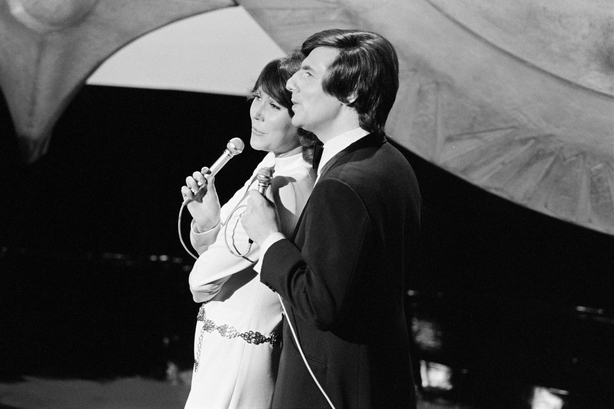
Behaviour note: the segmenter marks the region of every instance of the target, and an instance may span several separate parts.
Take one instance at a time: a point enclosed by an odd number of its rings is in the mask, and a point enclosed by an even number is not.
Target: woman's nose
[[[251,114],[252,118],[257,120],[261,120],[263,116],[262,115],[262,111],[263,109],[262,104],[258,104],[255,100],[252,105]]]

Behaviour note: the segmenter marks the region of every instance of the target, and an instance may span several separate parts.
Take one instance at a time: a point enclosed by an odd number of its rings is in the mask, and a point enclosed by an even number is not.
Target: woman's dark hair
[[[324,91],[335,97],[341,102],[356,109],[359,116],[360,126],[367,131],[383,135],[385,123],[396,98],[399,85],[398,74],[398,59],[395,49],[389,41],[380,35],[372,32],[357,30],[330,29],[315,33],[304,42],[301,48],[302,53],[306,56],[314,49],[318,47],[330,47],[338,49],[340,53],[328,68],[328,72],[322,83]]]
[[[300,68],[302,59],[302,53],[293,53],[292,55],[270,61],[262,70],[251,91],[253,93],[260,89],[288,110],[290,117],[294,116],[292,109],[291,92],[286,89],[286,83],[291,76]],[[298,132],[299,141],[303,147],[303,157],[308,163],[312,163],[313,159],[314,146],[321,143],[314,134],[300,128],[299,127]]]

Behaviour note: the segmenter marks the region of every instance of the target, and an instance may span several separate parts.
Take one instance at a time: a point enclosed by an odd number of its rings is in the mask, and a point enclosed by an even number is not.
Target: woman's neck
[[[275,157],[277,158],[281,158],[290,156],[301,153],[302,151],[302,147],[303,146],[299,145],[298,146],[288,151],[281,153],[274,153]]]

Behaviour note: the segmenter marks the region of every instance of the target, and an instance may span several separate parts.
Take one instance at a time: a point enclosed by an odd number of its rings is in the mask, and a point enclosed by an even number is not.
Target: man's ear
[[[357,97],[357,95],[356,90],[349,95],[348,94],[347,102],[348,100],[348,104],[352,104],[356,101]]]

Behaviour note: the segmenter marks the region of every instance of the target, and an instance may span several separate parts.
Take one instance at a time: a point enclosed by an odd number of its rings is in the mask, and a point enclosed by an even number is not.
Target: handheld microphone
[[[272,177],[274,169],[274,167],[263,167],[258,170],[256,178],[258,182],[258,186],[257,188],[258,192],[266,198],[265,193],[271,182]],[[254,242],[251,238],[248,240],[251,245]]]
[[[243,152],[244,146],[244,142],[239,138],[232,138],[227,144],[227,146],[224,152],[210,168],[209,167],[210,172],[207,176],[211,177],[215,176],[228,161],[235,156]]]
[[[236,137],[230,140],[227,144],[226,148],[223,153],[209,169],[210,173],[204,176],[208,178],[215,176],[226,164],[230,159],[239,154],[243,151],[245,144],[240,138]],[[200,187],[198,191],[194,193],[194,200],[197,200],[203,197],[207,189]],[[192,199],[186,198],[183,204],[187,204]]]
[[[267,188],[268,188],[271,182],[273,172],[272,168],[263,167],[259,170],[257,174],[258,186],[258,192],[264,196]]]

